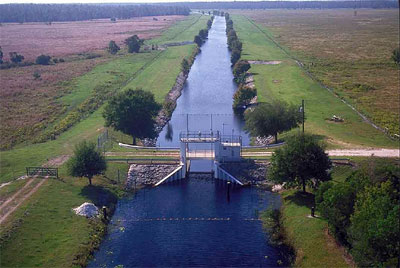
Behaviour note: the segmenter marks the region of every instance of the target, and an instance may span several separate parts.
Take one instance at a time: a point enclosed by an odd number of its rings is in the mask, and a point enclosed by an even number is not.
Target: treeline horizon
[[[151,16],[176,15],[189,15],[190,11],[188,7],[181,5],[153,5],[143,4],[134,5],[118,4],[2,4],[0,7],[0,22],[5,23],[18,22],[16,23],[33,22],[46,22],[69,21],[79,21],[95,19],[104,19],[108,18],[123,19],[127,19],[136,17]]]
[[[263,1],[257,2],[249,1],[215,2],[182,2],[168,3],[168,5],[186,6],[192,9],[325,9],[348,8],[371,8],[375,9],[392,8],[398,8],[399,4],[398,1],[392,0],[364,0],[338,1],[333,1]]]

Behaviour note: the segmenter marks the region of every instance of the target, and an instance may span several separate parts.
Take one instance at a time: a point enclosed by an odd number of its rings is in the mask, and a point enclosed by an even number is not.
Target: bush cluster
[[[198,32],[200,33],[194,37],[194,43],[196,43],[199,48],[203,43],[204,43],[208,36],[208,32],[212,25],[212,24],[214,17],[213,15],[210,20],[207,21],[207,27],[206,29],[202,29]]]
[[[341,243],[349,248],[356,262],[362,267],[395,266],[400,248],[398,241],[400,241],[399,221],[400,215],[400,170],[399,166],[385,163],[383,160],[370,159],[367,164],[356,171],[351,175],[342,183],[333,184],[329,182],[323,183],[316,194],[315,201],[318,209],[323,217],[327,219],[330,231],[336,238]]]
[[[236,64],[236,62],[240,59],[242,50],[242,44],[238,37],[237,36],[236,32],[233,27],[233,22],[230,18],[229,13],[225,13],[226,23],[226,30],[228,41],[228,47],[231,52],[231,60],[232,66]]]
[[[226,30],[228,42],[228,47],[231,52],[231,61],[233,68],[233,73],[235,82],[238,83],[238,89],[234,95],[233,109],[237,113],[242,113],[250,102],[257,94],[256,88],[251,88],[245,85],[246,81],[246,73],[251,67],[248,61],[244,60],[240,60],[242,48],[242,42],[238,38],[236,33],[233,27],[233,22],[230,18],[229,13],[225,13],[226,25]]]

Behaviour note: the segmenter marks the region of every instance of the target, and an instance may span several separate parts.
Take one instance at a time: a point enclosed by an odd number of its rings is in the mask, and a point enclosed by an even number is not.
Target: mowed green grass
[[[249,60],[279,60],[283,63],[276,65],[268,65],[252,64],[250,71],[254,74],[255,85],[257,89],[258,98],[259,102],[268,102],[275,99],[282,100],[300,106],[303,99],[305,100],[306,121],[305,126],[306,131],[314,133],[318,135],[323,135],[328,143],[334,146],[359,147],[379,147],[398,148],[398,143],[390,139],[381,132],[363,121],[361,117],[334,95],[307,76],[303,70],[269,39],[253,24],[244,16],[236,15],[231,17],[233,17],[234,25],[239,37],[243,43],[243,49],[242,58]],[[345,121],[342,123],[335,123],[328,120],[334,115],[342,117]]]
[[[118,58],[114,61],[98,66],[88,73],[74,81],[78,86],[75,92],[77,96],[73,93],[64,99],[65,103],[77,104],[84,100],[85,96],[89,96],[95,86],[104,83],[117,87],[121,90],[140,87],[151,92],[155,95],[156,100],[162,103],[166,95],[175,83],[176,78],[180,71],[180,63],[184,57],[189,57],[195,48],[194,44],[184,46],[170,47],[163,51],[156,51],[149,53],[143,53],[128,55],[124,58]],[[0,183],[10,181],[18,177],[23,175],[27,166],[40,166],[48,160],[60,155],[71,154],[75,145],[80,141],[86,139],[95,141],[97,136],[103,131],[104,121],[101,114],[103,108],[101,108],[65,132],[60,135],[56,140],[48,141],[44,143],[34,144],[18,147],[14,149],[0,152]],[[118,74],[124,76],[124,81],[129,82],[125,85],[120,79],[115,79],[116,83],[109,82],[113,75],[118,76]],[[205,21],[198,20],[192,27],[198,28],[206,26]],[[192,25],[191,19],[186,25]],[[179,23],[180,26],[184,21]]]
[[[340,250],[326,232],[327,226],[327,222],[321,218],[309,218],[311,207],[313,204],[311,194],[305,195],[295,190],[288,190],[281,194],[283,201],[283,224],[290,240],[296,250],[296,260],[293,266],[300,267],[347,267],[349,266],[345,261]]]
[[[88,221],[85,217],[75,215],[71,210],[85,202],[93,202],[97,205],[101,205],[101,201],[96,196],[102,195],[108,198],[116,198],[120,195],[123,182],[126,178],[121,176],[121,184],[113,185],[109,183],[108,178],[117,181],[117,170],[120,170],[121,175],[128,171],[129,165],[121,163],[108,163],[108,169],[105,177],[95,177],[93,187],[87,187],[87,179],[81,178],[72,178],[65,175],[65,168],[61,172],[62,180],[48,179],[39,189],[36,193],[15,212],[12,221],[8,221],[2,226],[0,250],[1,258],[0,257],[1,267],[72,267],[76,256],[82,253],[88,253],[92,245],[90,241],[102,239],[93,229],[95,223],[99,227],[105,228],[99,221],[95,222]],[[11,236],[7,237],[6,231],[12,230]]]

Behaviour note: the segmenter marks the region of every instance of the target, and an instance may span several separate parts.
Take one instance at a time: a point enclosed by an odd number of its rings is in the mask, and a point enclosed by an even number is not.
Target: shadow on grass
[[[285,201],[290,202],[292,202],[299,206],[303,206],[307,207],[311,209],[312,206],[314,206],[314,194],[306,192],[307,193],[301,192],[303,191],[299,191],[295,193],[288,196],[284,197]]]
[[[118,199],[117,197],[114,193],[107,189],[101,186],[95,185],[88,185],[84,187],[83,187],[80,194],[81,195],[91,200],[97,207],[108,206],[112,203],[116,204]]]

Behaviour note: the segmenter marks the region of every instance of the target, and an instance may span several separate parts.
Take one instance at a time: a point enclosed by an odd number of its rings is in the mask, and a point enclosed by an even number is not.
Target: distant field
[[[113,40],[120,44],[128,37],[136,34],[142,39],[148,39],[160,36],[163,31],[177,21],[185,18],[185,16],[176,16],[141,17],[125,20],[118,20],[114,23],[109,20],[101,20],[70,22],[53,22],[50,26],[43,23],[26,23],[22,24],[10,23],[2,24],[0,29],[1,33],[1,45],[5,58],[8,59],[8,53],[14,51],[21,54],[29,61],[34,61],[36,57],[42,54],[58,57],[60,57],[102,49],[106,48],[110,40]]]
[[[105,88],[109,91],[123,86],[124,82],[128,80],[141,68],[156,57],[159,51],[154,51],[150,53],[140,53],[136,55],[128,54],[123,51],[113,57],[104,51],[96,51],[97,58],[90,59],[93,53],[89,52],[82,54],[84,50],[78,50],[80,55],[76,54],[66,57],[66,62],[45,66],[37,65],[0,70],[1,83],[0,96],[0,119],[2,123],[0,127],[0,149],[8,149],[17,144],[37,139],[45,129],[50,127],[88,98],[97,88]],[[147,37],[160,35],[162,30],[174,22],[174,26],[160,37],[151,39],[152,43],[160,43],[164,40],[181,41],[191,41],[200,28],[204,26],[206,20],[196,16],[187,16],[183,22],[181,16],[158,17],[158,21],[153,21],[153,18],[141,18],[113,23],[108,21],[80,22],[64,23],[69,27],[69,31],[81,23],[92,24],[92,30],[101,32],[114,31],[114,36],[108,35],[102,36],[108,41],[115,37],[122,39],[135,33],[133,25],[137,24],[138,33],[141,38],[140,31],[147,25]],[[43,36],[46,32],[45,27],[58,27],[57,23],[53,25],[24,24],[20,25],[14,23],[12,27],[25,27],[27,32],[29,27],[41,26]],[[116,34],[117,30],[126,30],[124,24],[132,26],[130,31],[123,34]],[[81,38],[80,43],[87,45],[96,40]],[[34,79],[33,75],[34,71],[40,73],[41,79]],[[175,80],[177,72],[169,73],[170,79]],[[26,47],[31,47],[27,40],[23,42]],[[82,35],[77,31],[75,41]],[[101,45],[101,40],[97,40],[97,45]],[[158,79],[159,83],[163,83],[163,79]],[[121,29],[114,28],[120,24]],[[102,67],[94,68],[102,63]],[[89,75],[91,71],[95,71],[93,75]],[[160,96],[157,100],[161,100],[164,96]],[[11,27],[9,23],[4,28]],[[171,47],[170,51],[177,51]],[[143,87],[150,85],[143,83]],[[179,61],[173,63],[180,65]],[[40,38],[35,41],[40,43]],[[2,33],[2,37],[6,35]]]
[[[237,33],[243,44],[242,58],[250,60],[278,60],[282,63],[275,65],[251,64],[250,72],[254,74],[254,79],[259,101],[266,102],[276,99],[280,99],[293,104],[301,105],[302,98],[305,100],[306,121],[305,126],[306,131],[319,135],[328,142],[330,147],[398,147],[397,142],[391,140],[382,133],[363,121],[361,117],[358,115],[349,107],[327,90],[322,87],[315,81],[309,78],[305,72],[281,49],[269,38],[269,33],[268,28],[258,26],[246,17],[238,15],[232,15],[234,26]],[[334,115],[344,118],[344,122],[339,123],[328,120]]]
[[[391,59],[392,50],[399,46],[399,15],[398,10],[360,9],[355,16],[353,9],[336,10],[263,10],[241,11],[240,12],[264,27],[266,32],[275,40],[289,50],[290,54],[298,58],[315,77],[326,85],[334,89],[336,93],[351,103],[376,123],[383,128],[387,128],[391,134],[399,134],[399,111],[400,103],[399,80],[399,71]]]

